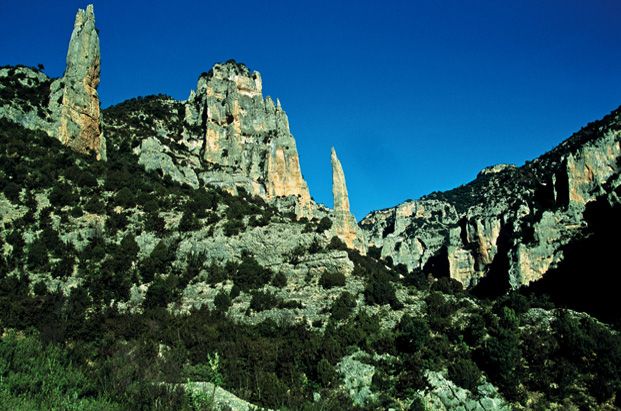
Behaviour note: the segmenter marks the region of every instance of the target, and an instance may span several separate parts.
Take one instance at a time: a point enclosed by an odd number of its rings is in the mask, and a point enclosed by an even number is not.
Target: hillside
[[[606,203],[614,210],[619,205],[621,150],[621,109],[617,109],[602,119],[591,123],[549,152],[523,166],[499,165],[483,169],[474,181],[449,191],[432,193],[414,201],[408,201],[395,207],[370,213],[360,223],[376,253],[397,263],[406,265],[408,269],[439,277],[448,276],[485,295],[499,295],[509,289],[532,284],[542,279],[547,272],[557,268],[564,258],[564,249],[591,234],[586,211],[597,202]],[[615,318],[616,308],[608,317]],[[601,289],[608,289],[604,281]]]
[[[618,141],[618,112],[584,130],[558,148],[523,167],[498,167],[484,171],[475,182],[447,193],[436,193],[393,209],[375,212],[358,227],[351,216],[345,176],[336,152],[332,151],[334,210],[315,203],[302,176],[297,150],[280,103],[262,95],[261,75],[234,61],[219,63],[198,77],[197,87],[184,102],[161,95],[134,98],[104,110],[98,109],[99,38],[95,28],[93,7],[78,11],[64,76],[53,80],[38,69],[22,66],[0,68],[0,405],[10,410],[205,410],[209,409],[404,410],[618,409],[621,405],[621,339],[617,318],[578,304],[586,301],[573,293],[552,302],[546,295],[569,277],[577,282],[584,267],[603,270],[614,255],[614,236],[618,231],[618,153],[598,157],[602,145]],[[511,260],[498,258],[518,243],[534,248],[547,241],[540,227],[551,216],[579,226],[558,247],[573,247],[544,279],[527,290],[492,283],[484,294],[485,280],[511,275]],[[487,251],[490,266],[474,282],[466,264],[456,277],[451,261],[467,252],[482,258],[483,232],[500,232]],[[593,172],[587,180],[576,178],[575,165],[586,163]],[[422,257],[411,254],[414,242],[425,243]],[[610,168],[591,168],[593,157]],[[75,42],[88,45],[87,59]],[[594,281],[589,292],[603,292]],[[586,256],[598,257],[598,264],[590,264]],[[508,226],[517,228],[504,238]]]

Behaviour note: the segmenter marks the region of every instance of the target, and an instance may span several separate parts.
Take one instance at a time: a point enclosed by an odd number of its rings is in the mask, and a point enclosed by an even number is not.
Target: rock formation
[[[339,238],[350,248],[354,248],[364,253],[366,252],[366,245],[360,231],[355,219],[350,210],[350,206],[346,182],[343,170],[334,148],[331,148],[331,155],[332,174],[333,208],[333,232]]]
[[[100,160],[106,160],[106,144],[102,131],[100,105],[97,89],[100,81],[100,54],[98,34],[95,25],[93,6],[89,5],[85,11],[81,9],[77,12],[66,59],[66,69],[63,77],[53,81],[40,71],[32,68],[22,66],[0,69],[0,87],[17,90],[31,90],[28,94],[19,93],[16,95],[31,96],[26,100],[21,98],[5,99],[0,100],[0,117],[5,117],[32,130],[42,130],[52,137],[59,139],[62,143],[83,154],[93,154]]]
[[[563,259],[563,247],[583,234],[585,205],[600,195],[619,189],[614,178],[619,176],[621,161],[621,108],[602,120],[592,123],[551,151],[521,167],[500,165],[485,168],[473,182],[444,193],[433,193],[415,201],[409,201],[395,207],[371,213],[360,222],[370,246],[379,248],[382,257],[391,257],[395,263],[405,264],[410,270],[420,270],[424,273],[452,277],[467,286],[474,286],[486,277],[491,276],[511,287],[517,287],[540,279]]]
[[[97,90],[100,80],[100,56],[99,39],[95,24],[95,19],[92,5],[88,5],[86,10],[78,10],[68,49],[65,72],[62,78],[53,82],[51,86],[50,109],[58,115],[58,125],[55,135],[62,143],[81,153],[88,154],[94,153],[98,159],[105,160],[106,154],[105,139],[102,132],[101,125],[100,104]]]
[[[257,72],[250,73],[247,67],[232,61],[215,66],[199,78],[196,91],[192,92],[187,102],[185,118],[188,128],[183,143],[200,154],[210,172],[203,175],[205,181],[232,190],[241,186],[251,193],[269,200],[284,197],[296,196],[298,207],[297,212],[299,216],[310,215],[311,201],[308,186],[302,176],[295,140],[290,132],[288,119],[278,100],[275,105],[270,96],[263,100],[261,75]]]

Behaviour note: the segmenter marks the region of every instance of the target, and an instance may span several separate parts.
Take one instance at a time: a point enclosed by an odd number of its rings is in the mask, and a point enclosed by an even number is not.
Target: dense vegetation
[[[253,226],[268,225],[274,218],[300,225],[246,192],[237,197],[212,188],[189,189],[143,171],[122,143],[112,145],[107,164],[76,155],[42,133],[30,131],[8,121],[0,120],[0,192],[18,216],[2,217],[0,251],[0,402],[12,409],[173,409],[196,410],[209,408],[209,398],[200,399],[183,389],[188,381],[210,381],[257,405],[288,409],[417,409],[429,384],[425,372],[436,370],[477,397],[483,394],[480,388],[490,381],[507,400],[535,409],[578,407],[582,409],[621,406],[621,338],[615,330],[587,316],[556,308],[543,296],[513,292],[494,301],[477,300],[448,278],[435,281],[353,251],[346,251],[355,268],[351,278],[329,271],[316,280],[322,293],[337,292],[321,320],[311,323],[304,318],[284,321],[267,316],[254,324],[234,320],[227,313],[232,303],[241,293],[250,296],[249,311],[263,314],[299,306],[304,302],[280,299],[272,290],[285,287],[289,280],[260,265],[251,253],[242,253],[238,262],[205,265],[200,255],[191,255],[183,265],[175,264],[179,245],[170,232],[188,233],[204,226],[213,231],[219,223],[225,235],[233,237]],[[204,271],[209,285],[231,281],[231,289],[220,288],[211,310],[207,305],[181,313],[168,308],[179,302],[182,290]],[[342,359],[356,354],[374,368],[369,396],[353,399],[342,383]],[[74,242],[60,230],[61,225],[78,225],[106,215],[103,228]],[[147,283],[149,287],[139,311],[124,307],[136,286]],[[148,254],[142,254],[137,238],[142,232],[153,233],[159,240]],[[323,233],[331,227],[330,219],[303,223],[305,232]],[[315,243],[296,251],[293,260],[325,249]],[[332,240],[327,249],[344,252],[341,241]],[[179,221],[169,222],[165,213],[175,211],[182,215]],[[154,101],[140,99],[127,104],[151,106]],[[363,283],[360,289],[347,288],[354,280]]]

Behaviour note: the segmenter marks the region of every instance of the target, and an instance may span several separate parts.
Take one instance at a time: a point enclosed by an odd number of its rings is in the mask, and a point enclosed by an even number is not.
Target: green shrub
[[[319,382],[323,387],[327,387],[332,384],[336,377],[337,376],[335,368],[329,361],[323,358],[317,363],[317,377]]]
[[[88,376],[73,365],[68,354],[53,344],[45,346],[35,336],[19,336],[15,333],[9,332],[0,339],[0,401],[2,409],[27,410],[41,409],[110,410],[121,410],[120,405],[111,401],[99,392],[99,387]]]
[[[322,233],[328,230],[332,227],[332,221],[329,217],[325,216],[319,222],[315,231],[318,233]]]
[[[396,328],[397,335],[396,344],[398,350],[405,353],[414,353],[419,351],[427,344],[430,339],[430,329],[425,319],[413,317],[406,313],[401,319]]]
[[[9,182],[3,187],[3,192],[7,198],[8,199],[13,203],[19,203],[19,199],[21,190],[20,186],[16,184],[13,182]]]
[[[229,294],[223,291],[220,291],[216,296],[214,300],[214,304],[217,310],[221,311],[222,312],[226,312],[231,305],[232,304],[231,299]]]
[[[279,272],[274,275],[274,276],[271,283],[275,287],[282,288],[286,287],[287,283],[287,277],[284,273],[280,272]]]
[[[239,234],[244,227],[244,222],[238,219],[230,219],[225,222],[225,223],[223,227],[223,232],[225,236],[229,237],[234,236]]]
[[[253,256],[243,255],[242,261],[233,273],[232,278],[234,283],[243,291],[259,288],[269,283],[272,277],[271,271],[260,266]]]
[[[513,310],[505,307],[498,324],[495,328],[491,330],[491,336],[484,343],[480,357],[481,359],[480,364],[482,367],[507,398],[511,400],[519,400],[519,395],[518,386],[520,382],[520,371],[521,354],[518,321]]]
[[[165,277],[160,276],[156,277],[149,287],[145,297],[144,306],[148,308],[161,307],[166,307],[167,304],[174,301],[178,295],[179,291],[177,287],[177,277],[170,275]]]
[[[340,287],[345,286],[346,282],[346,278],[343,273],[339,272],[326,271],[320,276],[319,283],[324,289],[328,289],[336,287]]]
[[[330,310],[331,314],[331,318],[338,321],[346,319],[350,315],[357,304],[356,301],[355,296],[345,290],[333,303]]]
[[[432,284],[431,289],[433,291],[437,291],[441,292],[445,294],[455,294],[463,291],[463,285],[458,281],[449,277],[442,277],[437,280]]]
[[[44,271],[49,269],[49,262],[47,246],[43,240],[37,239],[30,245],[28,253],[28,265],[30,269],[35,270]]]
[[[184,211],[179,223],[178,228],[181,231],[185,232],[192,231],[196,230],[200,228],[200,222],[194,213],[189,210]]]
[[[49,195],[49,199],[51,204],[58,208],[65,206],[76,206],[80,198],[74,191],[71,186],[65,183],[59,183],[54,185]]]
[[[367,283],[364,292],[365,299],[369,305],[380,305],[389,304],[391,307],[396,309],[402,306],[401,305],[396,296],[394,287],[389,276],[385,273],[380,271],[372,275],[367,279]]]
[[[136,205],[135,200],[134,194],[133,194],[132,190],[127,187],[124,187],[115,194],[114,199],[114,204],[121,207],[126,208],[130,208]]]
[[[274,308],[279,305],[280,301],[273,293],[260,291],[256,291],[252,293],[250,305],[250,309],[258,312]]]
[[[330,242],[327,247],[328,250],[347,250],[347,246],[341,239],[336,236],[333,236]]]
[[[479,385],[481,377],[481,372],[475,363],[471,360],[467,358],[458,358],[458,359],[449,363],[448,370],[448,378],[458,385],[476,394],[478,385]]]

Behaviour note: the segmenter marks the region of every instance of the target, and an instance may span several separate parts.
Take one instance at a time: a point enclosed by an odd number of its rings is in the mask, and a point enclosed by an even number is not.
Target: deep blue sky
[[[621,104],[621,2],[617,0],[501,1],[225,1],[94,1],[102,48],[102,80],[99,90],[104,108],[131,97],[162,92],[184,100],[201,72],[209,70],[213,63],[233,58],[262,73],[265,93],[281,99],[297,141],[303,171],[315,200],[331,205],[330,146],[335,145],[346,174],[352,207],[356,216],[434,191],[448,189],[469,181],[485,166],[504,162],[520,164],[548,150],[588,122],[597,119]],[[0,0],[0,64],[45,64],[48,75],[61,76],[76,8],[86,6],[86,1],[26,1]]]

